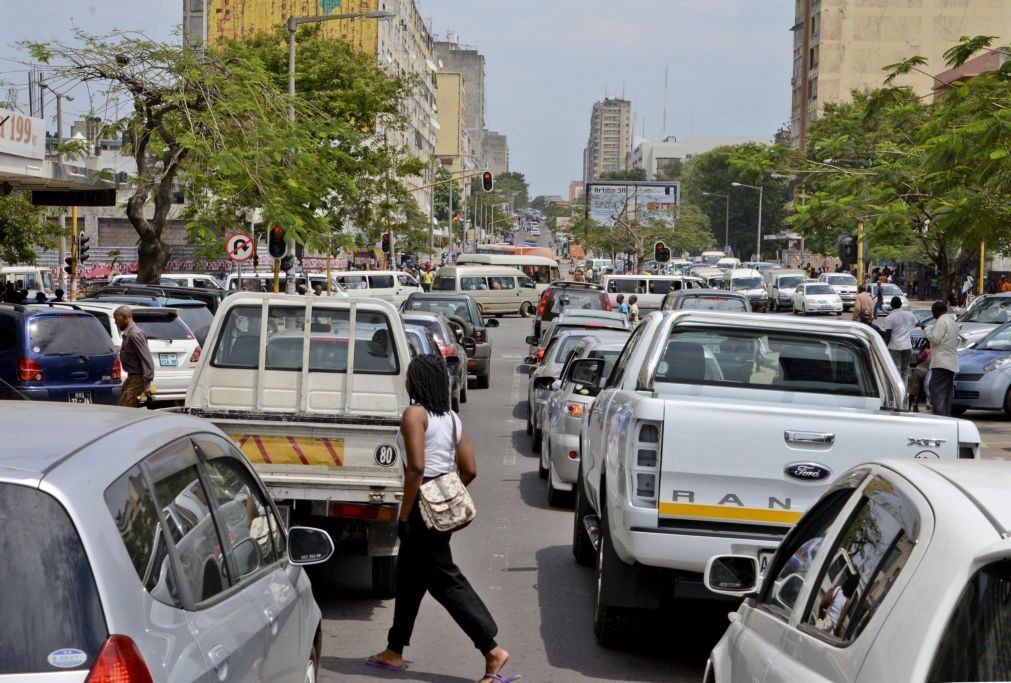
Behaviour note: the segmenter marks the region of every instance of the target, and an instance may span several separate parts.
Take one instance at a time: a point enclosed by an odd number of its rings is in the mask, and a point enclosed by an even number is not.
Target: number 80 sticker
[[[393,445],[383,444],[376,448],[374,455],[376,463],[383,467],[391,467],[397,462],[397,450]]]

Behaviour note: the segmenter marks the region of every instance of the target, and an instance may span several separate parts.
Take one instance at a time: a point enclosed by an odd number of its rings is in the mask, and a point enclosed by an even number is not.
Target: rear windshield
[[[134,319],[137,325],[149,340],[191,340],[195,338],[185,323],[177,317],[169,320],[161,319],[152,320]]]
[[[89,356],[110,355],[114,353],[114,348],[109,334],[93,316],[74,315],[63,315],[43,316],[32,318],[28,326],[30,347],[35,354],[56,356],[67,355],[82,355]]]
[[[93,574],[76,528],[60,503],[47,494],[33,488],[10,484],[0,484],[0,572],[3,588],[0,592],[0,615],[0,676],[91,668],[108,634]]]
[[[426,318],[411,318],[405,321],[407,324],[424,327],[432,332],[438,343],[442,345],[446,343],[445,335],[441,323],[437,320]]]
[[[679,303],[680,310],[714,310],[718,311],[747,312],[749,309],[742,300],[735,298],[727,298],[715,296],[691,296],[682,298]]]
[[[763,285],[763,281],[761,277],[757,276],[747,277],[733,278],[731,281],[731,289],[736,290],[752,289],[761,288]]]
[[[871,361],[866,350],[856,343],[848,340],[741,328],[732,329],[676,329],[667,344],[655,375],[655,383],[718,385],[779,391],[813,393],[866,397],[878,397],[878,389],[869,370]]]
[[[471,318],[471,311],[468,302],[460,299],[452,300],[435,300],[409,299],[406,306],[406,310],[411,311],[423,311],[441,313],[448,316],[454,315],[473,325],[475,321]]]
[[[213,315],[207,307],[203,306],[180,306],[176,309],[179,311],[179,316],[201,344],[202,345],[206,340],[206,336],[213,319]]]
[[[557,313],[561,310],[569,311],[578,309],[587,310],[606,310],[604,303],[604,293],[600,291],[594,291],[566,289],[560,289],[551,291],[548,309],[553,313]],[[567,298],[568,302],[564,303]]]
[[[567,356],[571,351],[585,335],[575,334],[571,334],[562,338],[555,343],[556,352],[554,356],[554,361],[560,363],[564,362]]]
[[[592,351],[585,357],[591,359],[603,359],[605,362],[602,377],[609,377],[620,352],[616,350],[614,351]]]

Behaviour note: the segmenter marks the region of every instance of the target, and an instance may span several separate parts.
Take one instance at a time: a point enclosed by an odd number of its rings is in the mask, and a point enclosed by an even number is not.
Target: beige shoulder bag
[[[450,472],[432,479],[421,486],[419,500],[419,510],[426,525],[430,530],[447,533],[462,529],[472,522],[476,515],[475,504],[457,472]],[[450,411],[450,417],[453,427],[453,450],[455,459],[457,444],[456,416]]]

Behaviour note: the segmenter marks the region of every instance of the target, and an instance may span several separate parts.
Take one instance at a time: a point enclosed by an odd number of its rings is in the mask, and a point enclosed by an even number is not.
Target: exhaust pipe
[[[583,524],[590,541],[596,551],[599,551],[600,543],[600,520],[596,515],[590,514],[583,517]]]

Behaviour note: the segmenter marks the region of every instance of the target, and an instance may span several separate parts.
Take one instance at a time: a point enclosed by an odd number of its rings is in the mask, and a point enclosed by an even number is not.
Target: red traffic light
[[[657,241],[654,246],[654,260],[658,262],[668,262],[671,257],[670,249],[666,247],[665,243],[661,241]]]
[[[485,192],[492,192],[494,184],[493,179],[493,173],[487,171],[482,174],[482,187]]]
[[[271,257],[278,258],[283,257],[287,251],[287,247],[284,233],[284,229],[280,226],[273,226],[268,233],[268,252]]]

